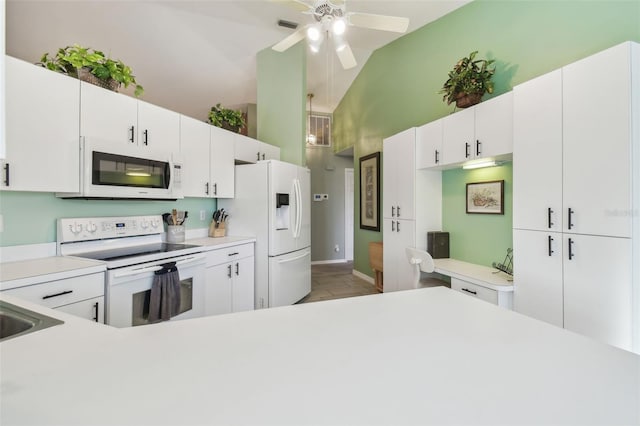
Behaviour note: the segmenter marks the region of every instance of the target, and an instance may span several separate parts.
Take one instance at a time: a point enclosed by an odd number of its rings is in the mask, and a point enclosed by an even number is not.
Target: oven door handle
[[[154,272],[163,269],[163,265],[153,266],[140,268],[116,273],[114,275],[115,278],[119,278],[124,277],[136,275],[149,272]],[[176,266],[184,265],[202,259],[199,257],[194,257],[189,257],[175,262]],[[165,263],[170,263],[169,261]]]

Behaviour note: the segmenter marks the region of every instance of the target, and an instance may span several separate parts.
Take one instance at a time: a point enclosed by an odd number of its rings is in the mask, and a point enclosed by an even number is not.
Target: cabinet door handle
[[[554,211],[550,208],[548,208],[548,228],[551,229],[554,224],[552,221],[552,217],[551,216],[553,212]]]
[[[148,145],[148,131],[146,128],[143,133],[144,137],[143,142],[144,145]]]
[[[92,319],[96,322],[100,322],[98,321],[99,311],[99,302],[96,302],[93,307],[94,307],[95,311],[95,317]]]
[[[239,263],[236,263],[235,273],[237,277],[239,274]]]
[[[208,195],[209,195],[209,185],[208,181],[205,185],[206,189],[205,190],[205,194]]]
[[[568,208],[568,229],[572,229],[573,225],[574,226],[572,222],[572,214],[576,212],[570,208]]]
[[[231,278],[232,276],[232,267],[230,263],[228,266],[228,278]]]
[[[262,156],[262,160],[265,160],[265,155],[263,152]]]
[[[477,292],[475,291],[470,290],[465,288],[461,288],[461,290],[469,293],[475,295],[477,295]]]
[[[257,152],[257,161],[260,161],[260,152]]]
[[[6,163],[4,167],[5,171],[5,185],[8,187],[10,184],[10,167],[9,163]]]
[[[395,221],[390,222],[392,223],[392,232],[395,232]]]
[[[476,140],[476,156],[480,156],[481,152],[480,150],[481,142],[478,140]]]
[[[136,127],[132,126],[129,128],[130,134],[129,140],[131,143],[135,143],[135,128]]]
[[[401,222],[397,221],[396,226],[396,231],[399,232],[400,232],[400,223]]]
[[[552,248],[552,242],[555,240],[552,238],[553,237],[549,235],[548,238],[548,256],[551,257],[554,252]]]
[[[435,164],[438,164],[439,162],[439,151],[437,150],[435,150]]]
[[[395,217],[395,206],[392,206],[391,211],[392,209],[392,217]]]
[[[469,158],[470,156],[470,145],[469,143],[465,143],[465,158]]]
[[[60,296],[72,293],[74,291],[72,290],[67,290],[69,291],[64,291],[56,294],[50,295],[48,295],[41,298],[44,300]]]
[[[573,246],[574,242],[570,237],[568,240],[568,259],[571,260],[575,256],[573,252]]]
[[[214,183],[214,195],[217,195],[217,183]]]
[[[239,252],[235,252],[233,253],[229,253],[228,255],[229,257],[234,256],[239,254]]]
[[[396,217],[400,217],[400,206],[397,206],[396,209],[396,213],[397,213]]]

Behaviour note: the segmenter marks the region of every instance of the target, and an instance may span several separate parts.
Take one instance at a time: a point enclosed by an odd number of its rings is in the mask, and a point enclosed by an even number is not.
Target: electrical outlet
[[[313,201],[322,201],[322,195],[324,194],[313,194]]]
[[[337,252],[335,253],[340,252],[340,248],[338,244],[336,244],[334,248],[334,251]]]
[[[200,210],[200,220],[203,221],[204,221],[206,216],[205,215],[205,210]]]

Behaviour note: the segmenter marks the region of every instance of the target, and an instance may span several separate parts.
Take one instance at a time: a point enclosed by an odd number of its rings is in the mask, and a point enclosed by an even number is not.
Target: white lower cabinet
[[[513,234],[514,253],[518,253],[514,258],[514,310],[525,315],[562,327],[564,323],[563,308],[563,249],[562,234],[558,232],[535,231],[514,229]]]
[[[563,244],[565,252],[564,261],[564,328],[591,337],[603,342],[629,350],[632,348],[632,302],[633,298],[632,273],[632,250],[631,239],[582,235],[564,234]]]
[[[240,245],[211,250],[207,255],[206,287],[205,296],[205,315],[215,315],[227,313],[254,310],[254,243],[246,243]]]
[[[383,223],[384,229],[383,259],[384,277],[384,284],[383,291],[388,292],[402,290],[406,290],[414,288],[413,275],[413,268],[408,261],[405,252],[406,247],[415,247],[415,221],[411,220],[394,220],[385,218]]]
[[[56,309],[94,321],[104,323],[104,290],[105,282],[104,273],[97,273],[64,279],[49,281],[44,277],[42,282],[31,285],[6,290],[2,293],[50,308]]]
[[[530,316],[624,349],[632,350],[632,252],[631,239],[562,233],[549,233],[541,231],[514,230],[514,252],[519,254],[515,259],[514,299],[514,311]]]
[[[55,309],[70,314],[87,319],[97,322],[104,323],[104,296],[98,297],[53,308]]]

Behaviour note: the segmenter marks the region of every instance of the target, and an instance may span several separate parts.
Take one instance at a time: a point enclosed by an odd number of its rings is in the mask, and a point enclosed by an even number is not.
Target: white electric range
[[[205,270],[205,255],[201,246],[177,243],[167,243],[163,241],[164,226],[161,215],[143,216],[68,218],[57,219],[57,255],[73,256],[98,260],[105,262],[107,270],[105,288],[105,323],[118,327],[126,327],[148,324],[149,302],[150,292],[155,272],[172,263],[179,269],[181,302],[179,312],[172,320],[177,320],[198,317],[204,315]]]

